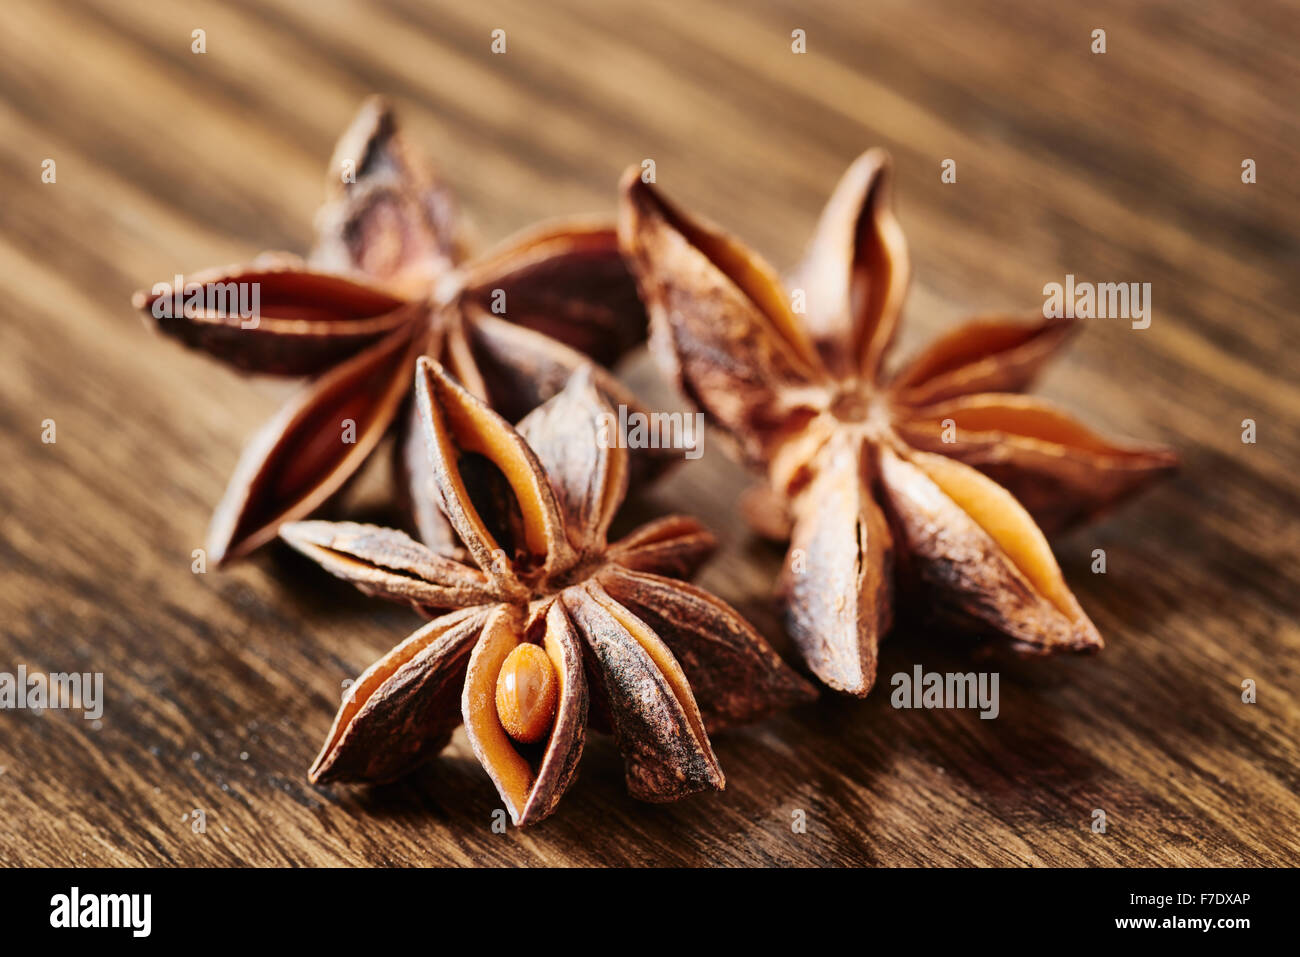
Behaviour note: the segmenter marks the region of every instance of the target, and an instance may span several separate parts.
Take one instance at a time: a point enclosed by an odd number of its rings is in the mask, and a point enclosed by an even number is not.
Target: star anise
[[[852,164],[830,198],[791,286],[804,300],[789,297],[773,268],[739,241],[672,206],[633,169],[624,178],[619,237],[651,314],[651,344],[684,391],[769,480],[748,509],[769,533],[792,536],[782,579],[787,628],[813,673],[833,688],[865,696],[874,682],[878,641],[891,626],[895,581],[919,584],[938,616],[1009,639],[1020,652],[1095,652],[1103,642],[1067,585],[1038,524],[1053,531],[1095,515],[1174,467],[1170,450],[1105,439],[1043,401],[1018,394],[1068,338],[1073,324],[1059,320],[1020,322],[1001,317],[979,318],[949,333],[891,376],[881,368],[896,328],[910,272],[906,244],[891,205],[889,157],[874,149]]]
[[[557,391],[587,355],[608,364],[644,338],[645,316],[620,256],[613,225],[572,219],[524,231],[486,255],[468,260],[453,197],[426,160],[399,135],[393,115],[381,99],[370,99],[341,138],[331,162],[330,197],[317,216],[317,243],[309,261],[284,253],[265,254],[249,265],[212,270],[189,277],[182,291],[163,283],[133,300],[162,332],[246,372],[309,377],[307,384],[250,440],[213,518],[207,551],[217,564],[243,556],[274,538],[280,523],[309,516],[341,490],[395,425],[413,414],[409,370],[418,354],[436,355],[469,389],[514,419]],[[409,473],[398,485],[414,488],[415,522],[431,547],[450,547],[452,535],[426,493],[429,477],[419,433],[407,427],[397,449]],[[250,318],[232,307],[228,294],[253,285],[259,290],[259,314]],[[616,402],[638,409],[636,402],[610,375],[597,371],[599,387]],[[650,452],[633,460],[638,476],[664,464]],[[191,300],[192,309],[166,308]]]
[[[658,520],[607,546],[606,533],[627,489],[628,452],[610,441],[611,413],[583,367],[559,393],[512,427],[432,360],[419,359],[415,385],[438,503],[473,561],[470,565],[439,554],[395,530],[348,523],[304,522],[285,524],[279,533],[292,546],[369,594],[409,603],[426,615],[443,612],[370,667],[351,685],[310,775],[312,782],[389,781],[439,752],[462,719],[470,741],[517,825],[533,823],[551,812],[575,773],[588,721],[613,733],[624,756],[628,789],[637,798],[662,802],[725,784],[707,734],[729,724],[747,721],[816,695],[736,612],[714,596],[672,576],[688,576],[711,552],[715,540],[698,522],[682,516]]]

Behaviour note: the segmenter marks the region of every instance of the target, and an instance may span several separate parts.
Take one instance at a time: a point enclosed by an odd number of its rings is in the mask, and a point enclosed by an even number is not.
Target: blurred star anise
[[[619,255],[613,225],[572,219],[525,231],[484,256],[468,260],[453,197],[422,156],[402,138],[384,101],[372,97],[340,140],[331,163],[330,197],[317,216],[317,246],[307,261],[286,253],[264,254],[249,265],[207,271],[187,278],[184,289],[203,291],[200,308],[170,315],[162,307],[187,295],[165,283],[133,300],[162,332],[246,372],[308,377],[308,383],[250,440],[213,518],[207,550],[217,564],[244,556],[274,538],[280,523],[309,516],[343,488],[394,425],[413,415],[409,370],[418,354],[435,355],[471,390],[514,420],[557,391],[587,355],[607,365],[644,338],[645,315]],[[407,471],[399,483],[410,495],[421,536],[433,547],[451,547],[452,535],[427,494],[429,478],[421,437],[408,426],[397,451]],[[251,322],[226,305],[221,293],[257,283],[260,314]],[[634,399],[609,375],[597,371],[599,387],[616,402],[638,409]],[[635,477],[664,463],[650,457],[634,459]]]
[[[671,517],[654,522],[607,546],[606,533],[627,489],[628,452],[604,444],[610,413],[584,366],[563,389],[513,428],[427,357],[418,360],[415,388],[438,502],[474,564],[465,564],[434,552],[398,531],[353,523],[304,522],[285,524],[279,533],[292,546],[369,594],[409,603],[426,614],[443,612],[370,667],[349,688],[324,747],[309,773],[313,782],[376,782],[396,778],[441,751],[462,719],[473,749],[493,780],[515,824],[535,823],[553,810],[576,771],[590,711],[593,725],[612,731],[625,758],[627,785],[634,797],[663,802],[725,784],[707,733],[816,696],[735,610],[701,589],[672,577],[688,575],[711,553],[714,538],[691,518]]]
[[[767,534],[792,536],[782,579],[787,628],[813,673],[833,688],[864,696],[875,681],[877,643],[891,625],[895,580],[917,584],[938,615],[1008,639],[1022,652],[1095,652],[1103,641],[1069,589],[1039,526],[1054,531],[1093,516],[1174,467],[1171,451],[1104,439],[1045,402],[1018,394],[1070,336],[1070,321],[978,318],[946,335],[890,377],[881,368],[897,325],[910,271],[905,240],[891,207],[888,156],[871,150],[851,165],[830,199],[791,286],[806,296],[800,318],[772,267],[737,240],[673,207],[633,169],[624,178],[619,238],[651,315],[651,344],[685,392],[769,480],[747,509]]]

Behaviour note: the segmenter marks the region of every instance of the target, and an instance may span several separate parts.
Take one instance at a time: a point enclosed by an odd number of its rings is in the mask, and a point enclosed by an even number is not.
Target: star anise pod
[[[895,580],[918,584],[938,616],[1009,639],[1020,652],[1095,652],[1103,641],[1069,589],[1036,520],[1051,531],[1094,516],[1174,467],[1170,450],[1104,439],[1044,401],[1019,395],[1072,332],[1068,320],[1021,322],[999,317],[976,319],[943,337],[891,376],[881,368],[896,329],[909,275],[907,245],[891,206],[889,157],[874,149],[852,164],[830,199],[790,286],[804,297],[799,312],[771,266],[736,239],[674,207],[632,170],[624,178],[619,237],[651,314],[651,345],[688,396],[768,480],[765,491],[749,502],[767,532],[792,536],[782,577],[786,626],[812,671],[833,688],[865,696],[874,682],[878,641],[891,625]]]
[[[688,576],[711,552],[715,539],[693,519],[677,516],[656,521],[607,546],[606,533],[627,489],[627,450],[609,442],[612,415],[584,367],[561,391],[512,428],[436,363],[422,356],[416,368],[416,389],[437,500],[472,561],[469,565],[435,552],[398,531],[353,523],[303,522],[284,524],[279,533],[292,546],[367,593],[403,602],[435,617],[364,672],[350,687],[310,775],[312,782],[383,781],[399,776],[440,751],[462,719],[475,753],[493,780],[516,824],[530,824],[551,813],[576,771],[588,722],[612,731],[625,759],[627,786],[636,798],[662,802],[725,784],[708,732],[816,696],[735,610],[706,592],[672,576]]]
[[[279,524],[311,515],[344,487],[392,428],[413,414],[409,370],[419,354],[435,355],[473,392],[514,419],[557,391],[587,356],[608,364],[644,338],[645,314],[619,254],[613,224],[570,219],[520,233],[485,255],[468,260],[454,199],[423,156],[399,135],[392,113],[380,98],[370,99],[341,138],[331,162],[330,197],[317,215],[317,243],[309,261],[284,253],[265,254],[249,265],[212,270],[189,277],[182,291],[163,283],[133,299],[162,332],[246,372],[308,377],[308,383],[249,442],[212,520],[207,551],[218,564],[243,556],[274,538]],[[414,488],[413,503],[427,503],[428,474],[421,436],[408,428],[397,449],[409,473],[398,485]],[[433,547],[449,547],[453,536],[435,508],[416,506],[415,519],[423,538]],[[259,315],[249,318],[230,306],[229,292],[259,289]],[[639,410],[635,400],[608,374],[596,372],[600,389],[615,401]],[[665,464],[656,451],[633,459],[638,477]],[[194,309],[168,309],[189,299]]]

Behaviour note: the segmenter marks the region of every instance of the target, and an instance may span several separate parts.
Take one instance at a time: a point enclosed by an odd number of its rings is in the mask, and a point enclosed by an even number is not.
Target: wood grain
[[[0,711],[0,862],[11,864],[760,864],[1228,865],[1300,863],[1300,707],[1296,700],[1300,642],[1300,388],[1295,380],[1300,137],[1296,3],[1103,2],[1086,6],[981,0],[732,4],[498,0],[480,3],[20,0],[7,4],[0,39],[0,277],[4,316],[0,328],[0,671],[103,671],[107,710],[97,725],[72,712]],[[1067,577],[1109,644],[1094,660],[973,662],[960,635],[897,632],[882,649],[881,672],[997,668],[1002,712],[892,710],[885,685],[864,701],[834,698],[716,740],[727,792],[660,808],[628,799],[612,743],[595,740],[558,815],[534,830],[492,833],[496,795],[460,732],[444,757],[407,781],[368,792],[311,788],[304,776],[349,679],[417,624],[411,613],[372,602],[280,551],[226,573],[191,574],[191,558],[244,439],[275,407],[281,387],[242,378],[145,332],[127,304],[132,289],[271,248],[305,251],[333,140],[366,93],[389,93],[415,139],[431,150],[487,242],[548,215],[612,211],[618,171],[649,156],[671,195],[731,228],[782,267],[792,264],[841,168],[871,144],[892,150],[915,275],[900,355],[974,311],[1039,309],[1043,284],[1065,277],[1153,283],[1152,327],[1097,319],[1040,388],[1098,427],[1176,445],[1186,464],[1179,477],[1102,523],[1056,543]],[[781,556],[745,533],[735,503],[747,477],[709,446],[632,512],[635,519],[674,509],[705,517],[726,543],[702,582],[738,606],[785,651],[768,596]],[[643,356],[622,371],[654,405],[677,404]],[[353,508],[375,515],[386,479],[379,469],[359,488]],[[1108,53],[1090,53],[1091,30],[1106,29]],[[1092,549],[1106,549],[1107,574],[1090,573]],[[508,53],[492,55],[489,33],[504,28]],[[1241,703],[1244,678],[1258,681],[1258,704]],[[790,52],[794,28],[807,30],[808,53]],[[1241,183],[1244,158],[1257,161],[1259,183]],[[940,183],[943,159],[957,161],[957,183]],[[191,53],[192,30],[206,30],[207,54]],[[1257,421],[1258,443],[1242,444],[1245,418]],[[44,159],[57,161],[57,182],[41,183]],[[1093,809],[1106,811],[1107,833],[1091,832]],[[44,419],[56,421],[57,443],[41,442]]]

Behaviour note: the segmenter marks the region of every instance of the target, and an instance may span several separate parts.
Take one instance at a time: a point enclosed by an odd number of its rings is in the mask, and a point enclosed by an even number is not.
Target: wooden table
[[[1295,4],[1144,2],[1071,5],[975,0],[745,5],[502,1],[490,3],[20,0],[7,4],[0,40],[0,272],[5,316],[0,327],[0,670],[104,672],[106,709],[97,724],[72,711],[0,712],[0,862],[7,864],[1034,864],[1234,865],[1300,863],[1297,681],[1300,643],[1300,394],[1295,313],[1300,187]],[[613,211],[618,171],[649,156],[671,196],[731,228],[783,267],[793,262],[841,168],[871,144],[891,149],[915,268],[903,353],[974,311],[1039,309],[1045,284],[1065,277],[1152,283],[1152,326],[1095,319],[1039,389],[1098,427],[1178,447],[1181,475],[1103,522],[1055,543],[1069,581],[1109,643],[1096,659],[974,663],[960,635],[895,633],[882,648],[882,687],[863,702],[834,697],[715,741],[730,783],[724,793],[659,808],[629,800],[611,741],[591,742],[578,780],[553,818],[533,830],[492,833],[496,794],[459,733],[444,757],[403,782],[366,792],[310,787],[304,773],[332,719],[341,684],[412,629],[413,613],[369,600],[280,551],[225,572],[191,573],[191,558],[243,442],[284,394],[148,334],[127,303],[132,290],[203,266],[245,260],[261,249],[306,250],[332,143],[366,93],[391,95],[414,139],[432,151],[488,242],[548,215]],[[768,596],[781,556],[746,533],[735,504],[748,479],[714,447],[633,508],[650,516],[673,508],[705,517],[725,543],[702,579],[788,652]],[[917,665],[942,672],[994,667],[1001,673],[1001,715],[891,709],[886,677]],[[660,408],[677,403],[643,355],[623,367],[626,381]],[[383,502],[385,475],[377,469],[356,492],[361,511]],[[1091,573],[1092,549],[1106,549],[1107,574]],[[489,52],[495,28],[506,30],[507,54]],[[940,182],[943,160],[956,160],[957,183]],[[807,53],[791,52],[792,30],[806,30]],[[1093,29],[1106,30],[1106,53],[1091,53]],[[193,30],[206,31],[206,54],[191,53]],[[1243,680],[1257,682],[1258,702],[1242,703]],[[1256,161],[1258,183],[1242,183],[1244,159]],[[1257,443],[1242,443],[1243,419],[1257,423]],[[55,160],[56,182],[42,183],[43,160]]]

